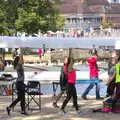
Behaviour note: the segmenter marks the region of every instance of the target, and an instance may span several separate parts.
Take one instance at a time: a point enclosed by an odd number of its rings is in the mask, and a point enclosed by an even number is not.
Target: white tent
[[[67,37],[64,38],[60,37],[56,38],[58,37],[16,37],[4,36],[0,36],[0,48],[20,48],[24,47],[35,48],[42,48],[44,44],[46,48],[85,48],[92,49],[94,45],[96,49],[97,48],[109,49],[114,48],[119,49],[117,44],[119,43],[120,39],[119,37],[83,37],[79,38]]]

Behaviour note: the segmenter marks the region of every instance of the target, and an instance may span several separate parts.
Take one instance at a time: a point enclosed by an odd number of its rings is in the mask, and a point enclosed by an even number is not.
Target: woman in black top
[[[23,56],[21,54],[20,56],[16,56],[15,60],[14,61],[14,68],[16,69],[18,77],[16,81],[17,96],[17,98],[13,101],[11,105],[7,107],[7,112],[9,116],[10,114],[11,108],[13,108],[20,100],[21,104],[21,114],[27,115],[26,111],[25,110],[25,92],[24,77],[24,68],[23,64],[24,64]]]

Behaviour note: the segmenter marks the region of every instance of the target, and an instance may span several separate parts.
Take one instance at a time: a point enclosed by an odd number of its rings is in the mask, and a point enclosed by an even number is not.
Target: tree
[[[44,20],[42,17],[38,17],[36,13],[34,12],[30,12],[30,13],[26,11],[22,8],[19,8],[18,11],[18,18],[15,23],[17,31],[23,31],[29,34],[35,33],[38,32],[40,25],[40,24],[43,25],[45,21]]]
[[[15,21],[17,18],[17,11],[19,3],[19,0],[2,0],[4,1],[2,5],[4,6],[5,16],[5,23],[7,24],[7,28],[6,31],[8,35],[12,35],[16,32]]]
[[[16,27],[18,31],[24,31],[29,34],[36,33],[40,30],[41,32],[45,32],[49,30],[55,31],[64,25],[63,22],[64,24],[64,18],[60,16],[58,11],[55,8],[56,2],[51,2],[48,0],[35,0],[37,1],[31,0],[27,1],[27,0],[26,1],[24,4],[25,5],[20,5],[20,9],[19,7],[17,11],[18,15],[18,18],[15,23]],[[22,2],[22,0],[20,1]],[[24,3],[20,3],[22,4]]]
[[[18,31],[23,31],[29,34],[36,33],[40,30],[40,31],[45,32],[49,30],[51,30],[56,31],[56,30],[61,28],[64,24],[64,18],[60,16],[59,12],[58,11],[55,6],[60,3],[56,0],[0,0],[0,29],[1,27],[0,32],[1,33],[9,35],[13,35],[14,32],[14,34]]]
[[[0,0],[0,4],[1,2],[0,7],[0,33],[1,35],[4,34],[6,29],[7,29],[7,25],[5,21],[6,18],[5,17],[4,4],[3,6],[4,0]]]
[[[104,16],[101,22],[101,24],[104,30],[106,28],[113,27],[114,26],[112,22],[108,20],[106,16]]]
[[[103,21],[102,24],[103,29],[107,28],[112,27],[114,26],[112,22],[107,21]]]
[[[4,12],[1,8],[0,6],[0,34],[3,34],[5,31],[5,26],[6,26],[4,21],[5,19],[4,15],[5,17]]]

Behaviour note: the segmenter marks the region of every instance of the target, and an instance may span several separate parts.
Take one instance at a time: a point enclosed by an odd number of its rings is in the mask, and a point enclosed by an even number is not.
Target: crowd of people
[[[96,49],[91,52],[91,56],[85,61],[88,63],[90,76],[90,80],[92,81],[86,89],[82,95],[82,99],[87,100],[88,100],[87,95],[89,92],[94,86],[95,84],[96,88],[96,100],[101,100],[105,98],[106,98],[105,101],[109,103],[110,101],[111,105],[111,108],[110,105],[107,109],[107,111],[109,107],[109,112],[116,112],[116,108],[117,104],[120,100],[120,56],[118,55],[110,58],[108,65],[108,73],[109,79],[108,77],[107,87],[106,96],[102,97],[100,95],[100,84],[95,82],[95,80],[99,80],[99,69],[97,65],[97,59],[98,57]],[[73,60],[74,59],[65,57],[64,63],[63,67],[61,71],[60,82],[61,92],[56,97],[54,103],[53,101],[53,106],[58,108],[59,107],[57,104],[58,101],[65,92],[67,93],[65,100],[64,100],[60,110],[65,114],[67,112],[64,110],[67,104],[71,97],[73,98],[73,106],[75,107],[78,114],[80,113],[79,108],[79,106],[77,100],[77,94],[75,86],[76,80],[76,73],[74,68],[73,67]],[[100,108],[100,109],[93,110],[93,112],[102,111],[102,112],[106,112],[104,108]],[[119,105],[117,108],[118,109],[120,109]],[[71,60],[71,64],[70,62]],[[118,110],[117,111],[118,113]],[[119,111],[120,113],[120,110]]]
[[[59,108],[59,107],[57,104],[58,100],[59,101],[63,94],[65,94],[65,100],[64,98],[61,108],[60,106],[60,111],[65,114],[66,113],[65,108],[67,104],[70,100],[72,98],[73,103],[73,107],[75,107],[77,115],[78,114],[80,114],[79,106],[77,98],[77,93],[75,85],[76,83],[76,71],[73,66],[74,64],[74,59],[71,57],[64,56],[64,62],[63,66],[61,70],[60,79],[60,86],[61,90],[59,94],[55,98],[53,102],[53,106]],[[110,110],[111,112],[115,112],[116,103],[120,101],[120,56],[118,55],[110,59],[108,66],[108,73],[109,77],[108,79],[106,95],[107,96],[104,96],[109,98],[105,101],[109,101],[110,98],[112,106]],[[26,85],[24,83],[24,70],[23,63],[24,65],[23,55],[19,54],[14,57],[14,68],[17,72],[18,77],[16,81],[17,94],[17,98],[6,108],[8,115],[10,115],[11,110],[20,100],[21,104],[21,114],[27,115],[27,113],[25,109],[25,89]],[[87,62],[89,67],[90,81],[92,81],[86,89],[82,95],[82,99],[87,100],[87,95],[89,92],[94,86],[95,84],[96,88],[96,100],[100,100],[103,99],[100,95],[100,84],[95,82],[97,80],[99,80],[99,69],[97,65],[97,61],[98,57],[96,49],[91,52],[91,56],[85,61]],[[93,110],[93,112],[101,111],[104,109],[96,109],[98,110]]]

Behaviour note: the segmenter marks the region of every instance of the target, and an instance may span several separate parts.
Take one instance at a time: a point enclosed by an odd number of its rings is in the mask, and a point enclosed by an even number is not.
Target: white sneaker
[[[63,109],[61,109],[59,113],[62,115],[66,115],[68,113]]]
[[[78,115],[81,115],[81,111],[76,111],[77,116]]]

